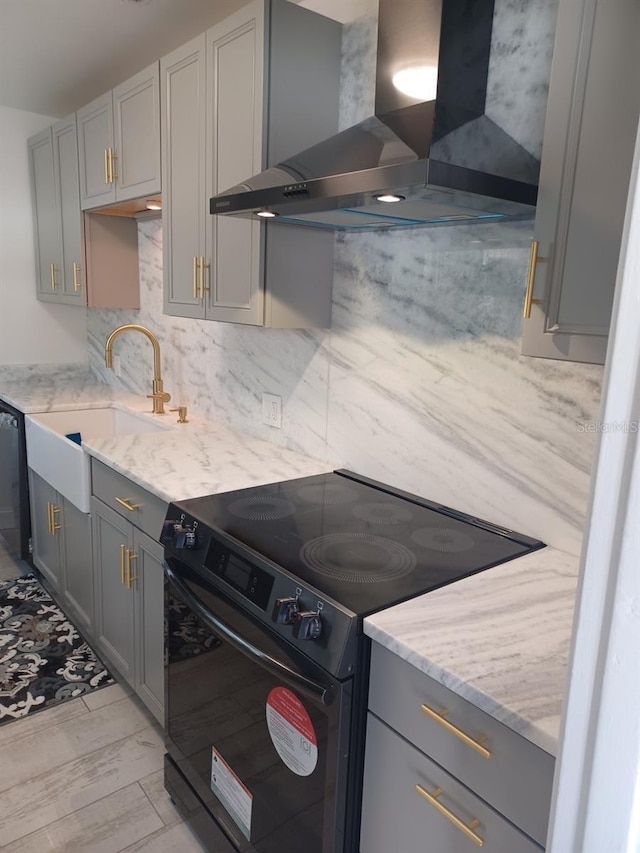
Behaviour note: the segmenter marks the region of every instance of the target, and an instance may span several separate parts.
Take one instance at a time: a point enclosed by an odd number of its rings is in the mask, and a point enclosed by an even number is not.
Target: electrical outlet
[[[121,359],[120,355],[113,355],[113,370],[116,377],[122,377]]]
[[[280,429],[282,428],[282,400],[280,396],[271,394],[262,393],[262,423]]]

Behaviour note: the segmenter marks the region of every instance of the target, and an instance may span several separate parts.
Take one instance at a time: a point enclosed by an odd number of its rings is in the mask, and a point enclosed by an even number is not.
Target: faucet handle
[[[178,406],[180,407],[170,409],[169,412],[178,412],[178,418],[177,422],[183,424],[188,423],[187,416],[187,406]]]
[[[153,399],[153,414],[164,414],[164,403],[169,402],[171,398],[170,393],[162,391],[158,391],[146,396],[148,398]]]

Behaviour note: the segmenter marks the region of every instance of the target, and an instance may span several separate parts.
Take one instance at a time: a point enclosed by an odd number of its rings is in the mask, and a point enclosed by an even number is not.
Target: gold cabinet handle
[[[125,584],[126,579],[125,568],[126,551],[126,547],[123,543],[120,547],[120,579],[122,584]]]
[[[60,508],[52,504],[51,507],[51,531],[54,535],[58,530],[60,530],[62,525],[58,524],[56,520],[56,515],[61,512]]]
[[[206,264],[204,256],[200,257],[200,298],[203,299],[205,298],[205,293],[208,293],[210,289],[209,287],[205,287],[205,269],[208,270],[210,269],[210,264]]]
[[[117,160],[117,156],[111,148],[109,149],[110,155],[110,169],[111,183],[114,183],[118,176],[114,171],[114,161]]]
[[[523,314],[524,319],[529,319],[531,315],[531,308],[533,304],[542,304],[543,300],[539,299],[533,298],[533,292],[535,280],[537,264],[545,262],[549,259],[538,255],[539,247],[539,241],[533,240],[531,244],[527,283],[524,305]]]
[[[117,497],[115,497],[116,502],[125,508],[130,511],[134,511],[140,508],[141,505],[137,504],[132,504],[130,500]]]
[[[474,830],[480,825],[480,821],[476,819],[467,824],[451,811],[439,802],[439,797],[443,795],[443,790],[437,786],[431,793],[417,783],[415,787],[416,792],[421,796],[441,814],[448,820],[478,847],[484,847],[484,839]]]
[[[81,284],[79,281],[79,276],[81,268],[79,264],[73,261],[73,285],[76,292],[81,289]]]
[[[52,514],[51,512],[52,508],[52,504],[49,502],[47,502],[47,523],[48,533],[53,534],[52,525]]]
[[[126,552],[126,574],[125,581],[127,589],[130,590],[133,582],[137,581],[137,576],[132,576],[131,571],[131,562],[137,559],[137,554],[127,549]]]
[[[105,181],[105,184],[109,185],[110,181],[109,154],[109,149],[105,147],[104,154]]]
[[[485,758],[491,758],[491,751],[484,746],[479,740],[473,738],[445,718],[447,712],[446,708],[438,712],[426,704],[421,704],[421,711],[437,722],[449,732],[457,737]]]
[[[57,288],[57,283],[55,277],[55,264],[51,262],[50,267],[50,275],[51,289],[54,290]]]
[[[198,278],[199,260],[197,256],[193,256],[193,295],[195,300],[199,299],[198,286]]]

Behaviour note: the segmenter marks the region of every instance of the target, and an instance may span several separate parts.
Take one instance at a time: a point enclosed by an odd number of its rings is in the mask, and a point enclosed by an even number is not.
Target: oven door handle
[[[296,672],[285,664],[261,650],[232,630],[224,621],[213,615],[203,602],[193,593],[168,564],[164,561],[164,572],[169,580],[175,587],[186,603],[214,633],[222,635],[237,650],[256,661],[275,676],[283,678],[301,690],[319,699],[323,705],[327,706],[331,705],[334,699],[333,691]]]

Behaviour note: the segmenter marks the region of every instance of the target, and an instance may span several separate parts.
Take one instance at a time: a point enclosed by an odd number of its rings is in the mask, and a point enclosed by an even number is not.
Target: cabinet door
[[[109,151],[113,151],[114,139],[112,94],[109,92],[77,111],[77,122],[81,200],[81,209],[89,209],[115,202],[116,198],[115,182],[112,177],[108,157]]]
[[[207,32],[207,95],[209,115],[207,125],[207,186],[210,195],[218,194],[261,171],[265,162],[264,113],[265,15],[263,1],[259,0],[248,5]],[[209,216],[206,257],[209,287],[207,302],[207,318],[262,326],[264,320],[263,287],[261,269],[263,253],[263,236],[261,222],[221,216]]]
[[[62,504],[56,490],[32,470],[29,470],[29,481],[32,527],[33,561],[36,567],[40,570],[55,592],[61,591],[64,586],[64,576],[60,542],[63,521],[62,516]]]
[[[156,62],[113,90],[113,105],[115,130],[114,165],[117,202],[142,196],[159,193],[161,189],[160,172],[160,119],[159,66]]]
[[[161,83],[163,229],[164,311],[169,315],[204,319],[204,301],[200,293],[200,258],[204,255],[206,221],[209,217],[205,178],[205,112],[207,104],[205,90],[205,38],[203,34],[162,59],[160,65]]]
[[[66,499],[62,498],[63,534],[62,541],[63,545],[62,558],[65,569],[65,580],[63,594],[65,602],[69,606],[79,628],[89,636],[93,635],[93,618],[94,598],[91,541],[91,524],[90,515],[81,511]]]
[[[134,532],[135,568],[137,597],[136,614],[137,638],[136,691],[160,723],[164,725],[164,597],[163,550],[159,544],[137,529]]]
[[[69,304],[85,304],[86,288],[83,283],[85,274],[83,219],[80,204],[77,135],[76,119],[75,114],[55,124],[52,130],[54,169],[58,206],[60,213],[60,225],[62,245],[62,269],[60,275],[60,301]]]
[[[134,603],[135,593],[132,587],[128,589],[126,581],[127,573],[126,568],[127,552],[133,552],[133,526],[96,498],[92,498],[91,505],[92,510],[95,628],[94,636],[99,647],[118,671],[130,684],[134,685],[135,649]]]
[[[540,262],[535,265],[534,296],[541,302],[532,305],[530,318],[524,320],[522,353],[528,355],[604,364],[634,147],[640,111],[640,66],[637,61],[637,46],[640,41],[640,7],[635,0],[570,0],[560,3],[548,103],[534,237],[539,243]]]
[[[37,292],[38,299],[45,301],[58,301],[61,293],[62,258],[59,216],[56,195],[54,168],[53,145],[51,127],[28,140],[29,164],[33,205]]]

